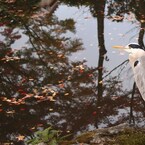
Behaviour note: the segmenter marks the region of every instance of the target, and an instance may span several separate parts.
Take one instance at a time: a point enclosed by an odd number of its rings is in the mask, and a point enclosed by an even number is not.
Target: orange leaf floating
[[[67,96],[70,94],[68,93],[63,94],[66,96]]]
[[[85,72],[83,70],[79,70],[80,74],[81,73]]]
[[[91,114],[94,116],[98,115],[97,114],[97,112],[95,111]]]
[[[14,114],[15,112],[15,110],[10,110],[12,111],[6,111],[7,114]]]
[[[60,89],[61,88],[64,88],[66,86],[63,84],[59,84]]]
[[[26,136],[20,135],[16,137],[18,140],[19,141],[23,141],[25,137]]]
[[[99,84],[103,84],[103,81],[99,81]]]
[[[36,129],[35,125],[34,127],[30,128],[30,130],[32,130]]]
[[[25,111],[27,109],[25,108],[20,108],[20,111]]]
[[[44,124],[40,123],[36,125],[38,126],[36,127],[39,127],[44,126],[42,125]]]

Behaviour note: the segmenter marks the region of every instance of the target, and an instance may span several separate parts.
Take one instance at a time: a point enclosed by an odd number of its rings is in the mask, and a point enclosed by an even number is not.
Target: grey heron
[[[141,95],[144,101],[145,101],[145,48],[136,43],[131,43],[127,45],[123,47],[124,46],[114,46],[114,48],[121,48],[123,50],[127,51],[129,54],[129,62],[132,68],[134,76],[135,81]]]

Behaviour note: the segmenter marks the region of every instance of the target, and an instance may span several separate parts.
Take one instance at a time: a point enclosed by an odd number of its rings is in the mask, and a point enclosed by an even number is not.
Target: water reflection
[[[97,20],[97,25],[95,28],[97,31],[99,51],[98,66],[96,62],[96,67],[91,67],[86,65],[86,61],[71,61],[69,56],[79,51],[83,50],[83,42],[77,38],[70,37],[68,36],[76,34],[75,27],[76,22],[72,19],[59,20],[59,18],[54,14],[50,15],[50,13],[42,13],[38,6],[37,8],[36,1],[32,3],[26,1],[29,6],[27,10],[21,7],[21,3],[13,1],[9,2],[1,2],[3,11],[0,15],[1,39],[3,39],[0,43],[0,96],[0,133],[1,131],[0,140],[2,142],[12,141],[16,143],[18,142],[17,135],[31,136],[38,128],[45,128],[51,125],[55,128],[61,129],[65,135],[69,130],[73,135],[80,131],[88,129],[90,125],[96,127],[109,126],[121,123],[125,121],[129,121],[129,107],[133,105],[130,116],[134,116],[134,120],[139,122],[145,114],[142,111],[144,107],[136,91],[130,105],[130,97],[131,91],[123,90],[122,83],[120,76],[111,76],[104,67],[104,61],[106,61],[105,56],[107,52],[105,45],[104,30],[104,20],[106,1],[89,1],[85,3],[89,7],[92,14]],[[24,48],[13,49],[12,46],[15,42],[21,40],[22,35],[19,30],[23,30],[23,35],[26,35],[29,39]],[[139,35],[139,43],[143,45],[143,40],[144,30],[142,18],[138,18],[141,23],[141,27]],[[84,5],[85,2],[78,1],[64,1],[68,4],[77,6]],[[107,4],[109,10],[110,6],[113,10],[112,3]],[[119,65],[121,74],[123,65]],[[110,16],[114,14],[110,9]],[[141,16],[144,14],[141,10]],[[132,112],[134,109],[135,115]]]
[[[126,19],[127,19],[133,23],[139,23],[138,30],[139,28],[139,32],[138,43],[142,46],[144,46],[143,39],[144,35],[145,21],[145,12],[144,8],[145,2],[140,0],[138,1],[128,0],[120,2],[119,1],[115,1],[113,2],[110,0],[108,4],[108,17],[114,21],[121,22]],[[130,15],[128,16],[130,17],[126,18],[126,14]]]
[[[16,136],[20,134],[25,136],[29,135],[39,127],[46,127],[50,125],[61,127],[65,131],[78,129],[82,125],[87,121],[85,119],[83,123],[81,116],[89,114],[91,113],[91,108],[86,111],[86,107],[93,103],[94,98],[91,99],[90,96],[94,96],[95,88],[95,80],[97,75],[96,71],[97,69],[86,66],[84,61],[74,62],[69,61],[69,56],[73,53],[83,49],[82,46],[82,42],[78,39],[73,39],[64,35],[67,33],[75,33],[75,22],[71,19],[63,20],[65,21],[60,20],[54,15],[48,17],[46,14],[42,26],[42,19],[35,19],[33,23],[28,21],[26,23],[20,22],[24,32],[29,39],[27,48],[17,50],[13,50],[11,46],[15,41],[20,39],[19,32],[15,33],[15,27],[9,27],[3,26],[1,33],[5,41],[1,42],[1,82],[0,86],[1,98],[0,100],[1,104],[1,141],[6,141],[8,138],[17,141]],[[81,124],[79,120],[81,120]]]

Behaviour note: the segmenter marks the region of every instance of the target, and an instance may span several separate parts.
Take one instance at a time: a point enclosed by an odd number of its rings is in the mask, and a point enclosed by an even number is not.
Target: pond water
[[[145,9],[144,11],[145,2],[140,0],[136,2],[129,0],[121,0],[123,1],[111,0],[81,1],[63,0],[59,2],[55,0],[44,0],[40,2],[40,0],[28,1],[4,0],[0,2],[0,66],[0,143],[7,143],[22,144],[38,130],[42,130],[50,126],[57,130],[61,130],[62,135],[71,134],[73,137],[82,132],[99,128],[111,126],[126,122],[135,124],[140,126],[144,126],[145,120],[144,107],[144,103],[137,88],[133,89],[133,84],[134,81],[132,71],[128,62],[128,53],[112,48],[116,45],[121,45],[125,46],[129,43],[134,42],[144,45]],[[133,90],[136,92],[133,95]]]

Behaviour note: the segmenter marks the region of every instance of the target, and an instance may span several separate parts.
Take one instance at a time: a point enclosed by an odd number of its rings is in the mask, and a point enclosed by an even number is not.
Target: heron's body
[[[132,43],[134,44],[130,44],[126,46],[127,50],[126,48],[127,52],[129,52],[129,61],[133,71],[135,81],[138,88],[140,92],[143,99],[145,100],[145,51],[140,45],[136,44]]]
[[[138,88],[140,92],[143,99],[145,100],[145,53],[144,51],[144,56],[142,56],[135,60],[135,58],[133,63],[132,58],[133,57],[129,56],[129,60],[133,70],[134,76],[135,81]],[[136,61],[137,63],[137,65],[133,65],[135,64]]]
[[[137,86],[144,101],[145,101],[145,48],[141,47],[140,45],[135,43],[130,43],[132,44],[129,44],[126,46],[124,48],[125,51],[129,52],[129,61],[133,71],[135,81]]]

